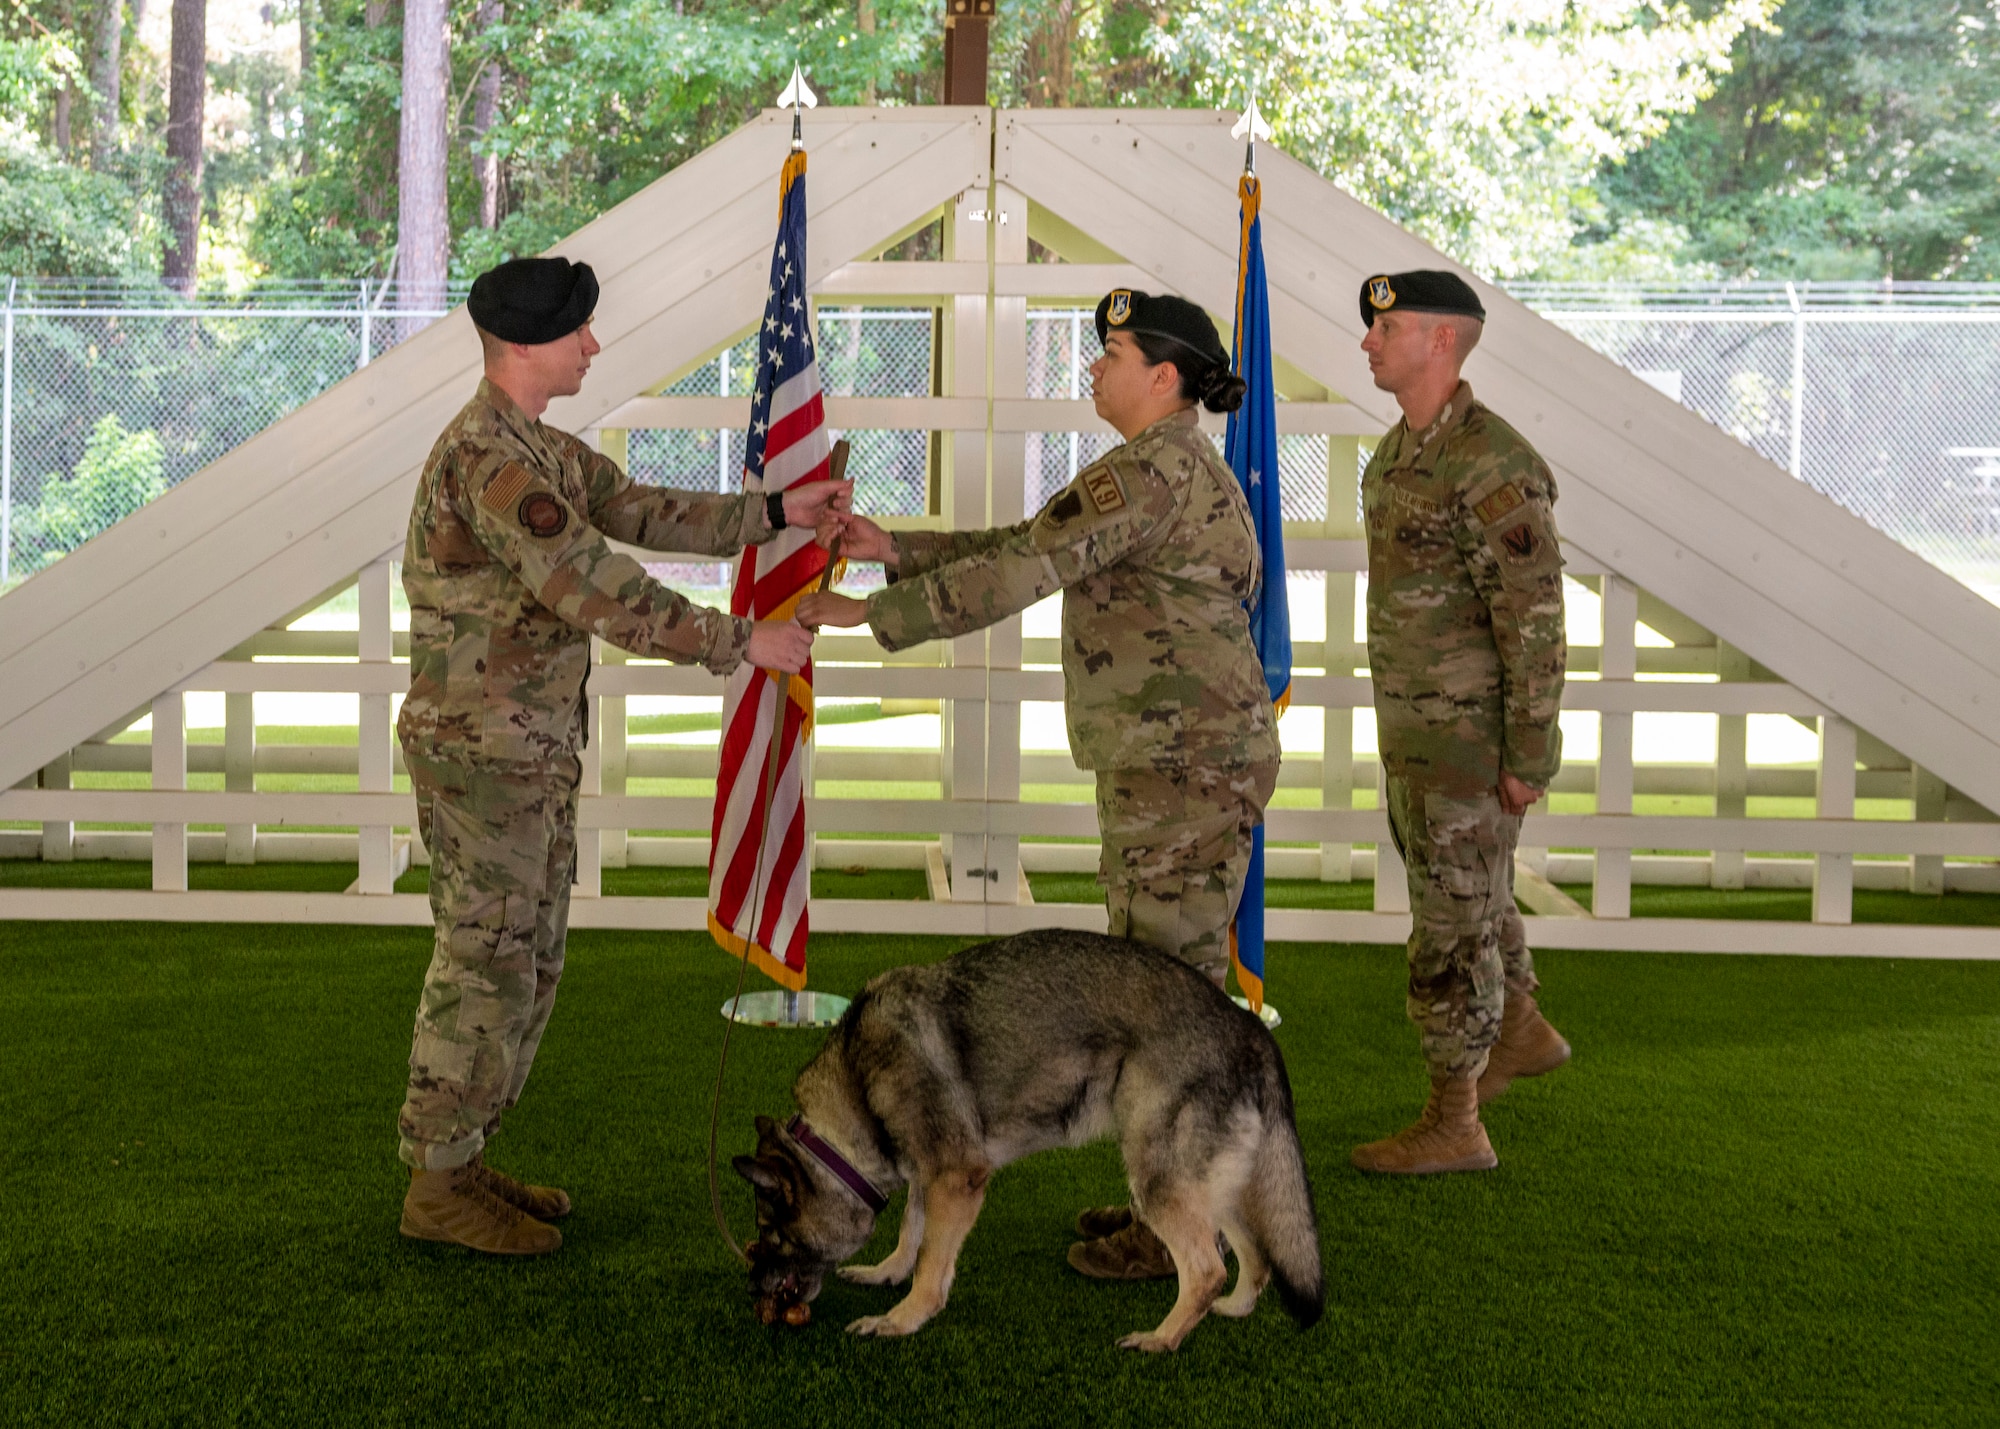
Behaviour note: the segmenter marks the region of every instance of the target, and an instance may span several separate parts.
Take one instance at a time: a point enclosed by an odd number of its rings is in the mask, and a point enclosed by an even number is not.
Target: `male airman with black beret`
[[[591,331],[599,284],[588,264],[541,257],[504,262],[475,281],[467,304],[484,350],[484,380],[435,445],[419,481],[406,544],[403,579],[410,606],[411,685],[398,724],[428,855],[436,939],[416,1018],[406,1099],[399,1119],[400,1156],[412,1169],[401,1232],[499,1254],[542,1254],[561,1244],[551,1220],[570,1210],[564,1191],[524,1184],[484,1165],[484,1147],[524,1087],[562,975],[586,710],[584,687],[593,635],[641,656],[701,664],[722,675],[744,662],[793,673],[805,663],[811,636],[798,622],[755,622],[693,605],[608,544],[611,539],[654,550],[726,556],[846,505],[851,484],[819,482],[768,496],[695,493],[636,484],[612,461],[539,419],[553,398],[576,394],[599,347]]]
[[[1524,812],[1546,790],[1560,763],[1559,709],[1566,664],[1562,563],[1552,511],[1557,489],[1551,472],[1524,437],[1474,398],[1459,372],[1483,331],[1486,312],[1474,289],[1455,273],[1431,270],[1373,276],[1361,286],[1364,348],[1376,386],[1394,394],[1405,416],[1378,446],[1362,480],[1369,561],[1368,644],[1388,821],[1407,868],[1414,925],[1409,944],[1408,1014],[1419,1026],[1432,1080],[1431,1098],[1419,1122],[1392,1138],[1354,1149],[1353,1162],[1364,1171],[1413,1174],[1489,1168],[1497,1163],[1478,1110],[1514,1078],[1542,1074],[1569,1058],[1569,1046],[1539,1014],[1533,994],[1538,985],[1512,893],[1514,855]]]

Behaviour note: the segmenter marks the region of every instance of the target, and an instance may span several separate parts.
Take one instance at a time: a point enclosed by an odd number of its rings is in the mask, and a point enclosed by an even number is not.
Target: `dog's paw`
[[[908,1279],[911,1272],[886,1261],[872,1266],[853,1265],[840,1267],[837,1272],[841,1279],[853,1284],[875,1286],[898,1284]]]
[[[863,1337],[876,1337],[885,1338],[900,1337],[913,1333],[917,1327],[907,1326],[888,1315],[862,1317],[847,1325],[848,1333]]]
[[[1177,1345],[1154,1331],[1130,1333],[1118,1341],[1118,1347],[1153,1354],[1173,1352]]]

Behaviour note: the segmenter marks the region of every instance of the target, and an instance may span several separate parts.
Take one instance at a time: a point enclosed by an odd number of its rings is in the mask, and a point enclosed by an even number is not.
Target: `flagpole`
[[[1283,607],[1282,512],[1275,505],[1278,478],[1267,299],[1263,276],[1260,224],[1261,188],[1255,169],[1256,141],[1272,135],[1253,94],[1231,137],[1245,139],[1244,169],[1239,184],[1241,211],[1239,265],[1233,343],[1237,373],[1248,385],[1244,406],[1230,416],[1225,453],[1245,491],[1264,557],[1264,589],[1251,609],[1253,638],[1267,681],[1275,683],[1267,622],[1275,577],[1278,619],[1288,619]],[[1245,993],[1232,999],[1274,1029],[1283,1020],[1275,1007],[1264,998],[1266,827],[1260,822],[1252,832],[1252,849],[1236,917],[1230,931],[1231,964]],[[1270,691],[1279,711],[1289,696],[1289,631],[1283,640],[1283,683]]]
[[[754,799],[760,810],[755,827],[758,840],[748,901],[738,908],[728,927],[718,920],[712,905],[709,925],[719,941],[739,957],[741,965],[735,991],[720,1012],[730,1022],[771,1027],[825,1027],[834,1023],[850,1004],[845,997],[787,985],[774,990],[744,994],[741,986],[754,955],[771,960],[756,943],[758,920],[764,916],[772,841],[771,817],[788,743],[785,736],[787,714],[794,702],[795,675],[772,675],[768,683],[774,700],[762,780]],[[803,173],[802,111],[818,103],[795,61],[793,77],[777,101],[793,110],[791,149],[795,157],[786,163],[788,177],[795,163]],[[828,454],[829,479],[837,482],[843,478],[850,448],[843,439]],[[837,569],[837,550],[829,553],[818,586],[826,590]],[[761,699],[766,694],[761,676],[744,697]],[[801,747],[801,803],[805,796],[804,763],[807,752]],[[799,320],[809,325],[804,339],[810,351],[810,309]],[[809,904],[810,839],[805,860]],[[747,552],[754,580],[756,553]],[[747,603],[751,615],[756,615],[756,596]],[[783,256],[783,203],[779,255]],[[804,982],[803,958],[796,977]],[[803,246],[796,259],[803,269]],[[753,384],[753,410],[755,395],[763,389]],[[801,913],[800,929],[808,927]],[[786,277],[794,276],[788,262]]]

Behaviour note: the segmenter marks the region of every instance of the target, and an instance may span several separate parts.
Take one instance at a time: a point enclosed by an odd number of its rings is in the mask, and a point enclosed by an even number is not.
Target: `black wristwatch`
[[[782,530],[787,528],[787,522],[783,507],[783,492],[772,492],[766,496],[766,507],[769,523],[773,530]]]

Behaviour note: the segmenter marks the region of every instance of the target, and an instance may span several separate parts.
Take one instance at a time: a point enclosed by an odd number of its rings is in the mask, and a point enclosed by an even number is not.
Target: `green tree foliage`
[[[1717,0],[1702,13],[1666,0],[1193,0],[1156,44],[1200,103],[1239,103],[1252,86],[1262,94],[1280,143],[1345,187],[1483,273],[1502,278],[1530,273],[1568,245],[1597,167],[1641,147],[1707,93],[1739,33],[1763,20],[1775,0]]]
[[[71,475],[66,479],[54,473],[43,478],[38,504],[19,515],[18,547],[40,553],[40,563],[46,566],[166,491],[163,443],[152,430],[128,431],[115,414],[107,414],[97,422]]]
[[[156,244],[129,185],[114,175],[93,173],[65,160],[44,138],[39,123],[56,89],[82,74],[72,36],[60,32],[0,40],[0,271],[13,275],[80,276],[124,275],[150,269],[155,260]]]
[[[512,0],[501,24],[478,31],[471,2],[458,0],[453,10],[451,203],[455,270],[464,277],[503,257],[542,250],[768,106],[798,60],[826,103],[935,102],[939,43],[936,8],[925,0],[877,0],[873,33],[863,31],[856,6],[827,0],[716,0],[702,4],[661,0]],[[379,275],[393,239],[401,31],[363,0],[329,0],[306,89],[316,142],[311,171],[277,184],[257,220],[252,252],[275,272],[301,276]],[[498,153],[504,177],[501,223],[492,232],[479,229],[474,152]],[[494,130],[475,140],[469,122],[476,74],[489,60],[502,67],[501,113]]]
[[[1787,0],[1769,30],[1748,30],[1737,42],[1731,72],[1694,112],[1672,122],[1665,136],[1604,175],[1605,221],[1589,238],[1605,237],[1635,219],[1665,220],[1687,232],[1686,253],[1726,272],[1784,277],[2000,279],[2000,0]]]

